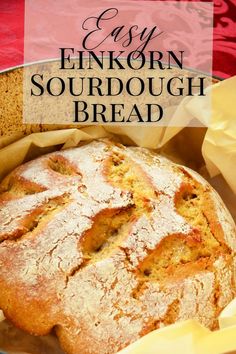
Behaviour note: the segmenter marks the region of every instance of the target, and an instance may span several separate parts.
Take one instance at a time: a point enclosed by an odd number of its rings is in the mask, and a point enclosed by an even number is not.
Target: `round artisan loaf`
[[[235,296],[235,268],[236,232],[234,222],[220,199],[212,187],[194,172],[142,148],[129,148],[107,141],[95,141],[87,145],[46,155],[17,168],[0,184],[0,305],[6,317],[18,327],[32,334],[43,335],[54,329],[66,354],[113,354],[152,330],[178,321],[193,318],[212,329],[217,328],[217,318],[220,312]]]

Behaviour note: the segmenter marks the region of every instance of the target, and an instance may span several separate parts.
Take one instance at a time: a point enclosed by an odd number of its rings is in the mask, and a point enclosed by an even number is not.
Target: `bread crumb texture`
[[[235,296],[235,269],[236,229],[231,217],[216,192],[194,172],[176,164],[146,149],[127,147],[106,140],[93,142],[83,146],[46,155],[20,166],[4,179],[0,185],[0,305],[6,317],[21,329],[35,335],[46,335],[53,329],[59,338],[62,348],[69,354],[113,354],[149,332],[180,320],[193,319],[212,329],[218,328],[217,318],[220,312]]]
[[[65,125],[39,124],[23,124],[23,84],[24,69],[22,67],[14,69],[1,73],[0,74],[0,136],[10,136],[17,132],[26,135],[37,132],[49,131],[57,129],[63,129],[73,127],[71,124]],[[43,71],[43,64],[41,64],[41,71]],[[34,64],[31,69],[34,70]],[[36,64],[35,68],[38,66]]]

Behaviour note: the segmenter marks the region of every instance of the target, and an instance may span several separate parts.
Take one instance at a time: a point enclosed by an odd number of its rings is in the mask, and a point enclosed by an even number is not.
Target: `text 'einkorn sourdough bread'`
[[[217,328],[217,318],[220,312],[235,296],[235,266],[236,234],[234,222],[216,192],[196,173],[142,148],[129,148],[107,141],[96,141],[83,146],[46,155],[21,166],[11,173],[0,185],[0,305],[6,317],[23,330],[38,335],[45,335],[54,328],[65,352],[71,354],[113,354],[150,331],[175,322],[191,318],[212,329]]]

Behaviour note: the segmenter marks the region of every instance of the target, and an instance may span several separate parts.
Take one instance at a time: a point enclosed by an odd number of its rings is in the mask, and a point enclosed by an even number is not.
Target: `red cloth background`
[[[213,73],[215,75],[224,78],[236,75],[236,0],[213,0],[214,6],[214,20]],[[24,0],[0,0],[0,71],[10,67],[23,64],[24,58]],[[186,1],[195,1],[193,0],[184,0]],[[178,1],[184,1],[182,0],[175,0]]]

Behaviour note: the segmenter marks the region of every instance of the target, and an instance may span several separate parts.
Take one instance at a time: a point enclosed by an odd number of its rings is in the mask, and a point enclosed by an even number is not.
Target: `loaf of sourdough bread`
[[[218,327],[217,318],[220,312],[235,297],[235,266],[236,232],[234,222],[218,195],[209,184],[193,171],[172,162],[146,149],[127,147],[108,141],[95,141],[83,146],[46,155],[20,166],[4,179],[0,187],[0,307],[8,320],[21,329],[34,335],[47,335],[53,328],[67,354],[113,354],[152,330],[186,319],[195,319],[212,330]]]

